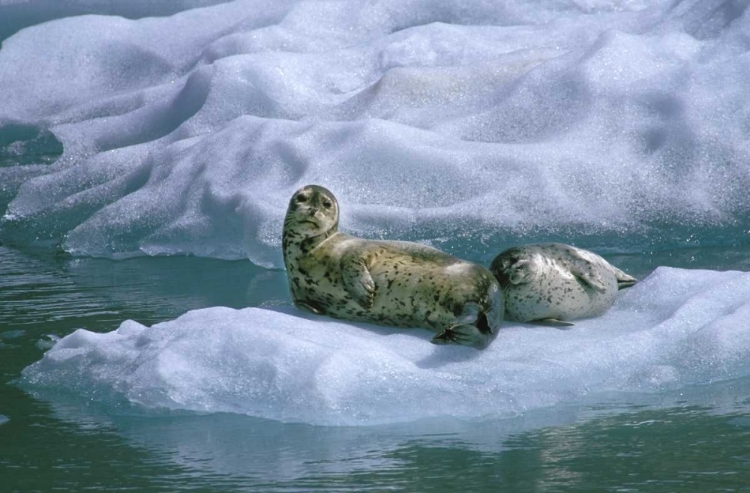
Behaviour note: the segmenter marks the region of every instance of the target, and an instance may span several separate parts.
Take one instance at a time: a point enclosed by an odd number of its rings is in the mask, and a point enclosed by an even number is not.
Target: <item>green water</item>
[[[113,330],[129,317],[145,324],[171,319],[191,309],[220,305],[238,307],[289,304],[284,272],[263,270],[243,261],[231,262],[192,258],[146,258],[117,261],[72,258],[47,251],[0,249],[0,491],[446,491],[610,491],[614,492],[715,491],[750,491],[750,378],[693,388],[673,395],[655,395],[651,405],[634,406],[591,404],[540,410],[510,419],[480,422],[431,422],[372,427],[318,427],[301,424],[285,424],[231,414],[149,416],[142,413],[115,413],[71,396],[33,397],[10,383],[20,375],[21,370],[41,357],[49,335],[62,337],[81,327],[100,332]],[[657,265],[750,270],[748,247],[688,249],[608,258],[638,276],[645,276]]]

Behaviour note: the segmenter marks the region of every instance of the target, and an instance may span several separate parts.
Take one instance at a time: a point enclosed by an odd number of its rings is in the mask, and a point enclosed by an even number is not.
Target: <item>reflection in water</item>
[[[729,488],[743,488],[750,480],[750,453],[747,446],[750,435],[747,414],[750,409],[733,398],[718,406],[725,411],[718,415],[716,408],[695,405],[656,409],[578,410],[579,422],[553,426],[534,427],[544,422],[554,423],[556,410],[549,410],[534,417],[478,423],[450,420],[372,427],[318,427],[302,424],[286,424],[238,415],[117,416],[57,400],[53,405],[56,417],[68,426],[78,425],[80,432],[95,435],[105,443],[123,439],[136,454],[147,456],[150,467],[182,473],[164,484],[169,487],[189,473],[194,486],[222,485],[232,488],[269,491],[333,490],[350,491],[381,490],[414,491],[529,491],[608,490],[648,491],[681,490],[704,491],[719,484]],[[750,379],[731,383],[732,391],[750,389]]]
[[[577,475],[576,485],[592,488],[629,488],[633,491],[660,491],[666,487],[702,491],[721,486],[732,488],[745,488],[748,483],[750,458],[746,444],[750,435],[750,429],[736,426],[730,415],[717,418],[709,410],[693,407],[675,409],[642,411],[631,415],[622,414],[580,425],[540,432],[540,440],[557,444],[564,443],[565,447],[545,447],[545,468],[552,482],[561,476]]]
[[[8,382],[19,377],[22,369],[40,358],[50,342],[49,334],[62,337],[81,327],[100,332],[114,330],[125,319],[134,319],[148,325],[175,317],[191,309],[222,305],[238,308],[266,303],[283,305],[288,298],[285,272],[260,269],[249,262],[235,262],[183,257],[161,258],[138,258],[125,261],[98,259],[77,259],[43,250],[20,251],[0,246],[0,362],[0,414],[4,423],[0,427],[0,472],[4,490],[47,491],[53,489],[80,491],[87,488],[102,491],[125,488],[141,491],[179,490],[194,484],[193,471],[184,471],[170,459],[135,447],[101,419],[83,414],[72,420],[58,419],[48,405],[33,398]],[[221,481],[203,478],[204,484],[219,485]],[[75,402],[71,407],[78,410],[83,403]]]
[[[50,131],[30,125],[6,124],[0,126],[0,167],[7,166],[15,166],[33,164],[50,164],[57,160],[63,153],[63,146],[59,139]]]
[[[72,258],[66,255],[53,256],[49,251],[21,252],[0,246],[0,328],[9,327],[13,330],[23,327],[44,325],[48,331],[56,330],[64,335],[76,328],[85,327],[99,331],[115,329],[127,317],[148,324],[174,318],[190,310],[212,306],[244,307],[290,305],[285,272],[262,269],[247,261],[227,261],[190,257],[143,257],[120,261],[90,258]]]

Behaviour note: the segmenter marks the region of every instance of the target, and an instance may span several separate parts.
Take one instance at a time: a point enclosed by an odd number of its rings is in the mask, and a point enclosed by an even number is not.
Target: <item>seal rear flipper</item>
[[[625,289],[631,287],[637,283],[638,282],[637,280],[627,281],[620,281],[619,278],[617,283],[618,287],[618,291],[619,290]]]
[[[556,327],[571,327],[575,325],[570,322],[560,320],[553,318],[545,318],[541,319],[532,320],[525,323],[545,326]]]
[[[455,342],[452,334],[448,328],[433,337],[430,342],[437,345],[443,345],[453,343]]]
[[[624,289],[632,286],[638,282],[637,279],[625,273],[619,269],[613,267],[615,275],[617,281],[618,289]]]
[[[487,347],[491,341],[491,334],[484,333],[476,327],[472,325],[456,325],[448,328],[433,337],[431,343],[439,345],[453,343],[467,346],[471,346],[477,349],[483,349]]]
[[[461,313],[457,316],[453,324],[433,338],[431,342],[438,344],[454,343],[474,347],[478,349],[483,349],[487,347],[494,338],[495,334],[488,322],[487,314],[480,305],[474,302],[468,302],[463,305]],[[499,290],[496,291],[502,296]]]

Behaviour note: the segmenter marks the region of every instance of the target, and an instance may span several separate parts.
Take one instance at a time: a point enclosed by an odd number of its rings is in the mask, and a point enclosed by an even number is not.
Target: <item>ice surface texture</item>
[[[129,255],[183,253],[224,258],[248,258],[262,266],[280,266],[280,225],[289,195],[302,184],[317,183],[332,189],[343,206],[342,228],[365,235],[424,240],[500,234],[499,238],[530,239],[547,235],[568,241],[598,235],[652,243],[672,234],[679,241],[733,241],[750,230],[750,108],[747,82],[750,78],[750,17],[746,3],[719,0],[483,2],[404,0],[335,2],[246,0],[226,3],[185,1],[175,6],[176,15],[132,20],[114,16],[69,17],[25,29],[5,40],[0,51],[0,153],[28,163],[37,141],[7,137],[19,128],[36,129],[34,135],[54,135],[65,150],[53,165],[0,166],[0,206],[8,205],[0,226],[0,240],[60,244],[72,254],[120,257]],[[115,8],[124,2],[112,2],[111,14],[148,15],[148,4],[140,2],[132,13]],[[490,258],[499,251],[496,241],[479,254]],[[70,2],[70,14],[79,14],[80,2]]]
[[[750,332],[746,330],[750,309],[750,273],[658,268],[651,276],[623,293],[611,311],[602,317],[580,321],[570,331],[507,323],[489,349],[482,351],[455,346],[437,347],[428,343],[431,333],[421,330],[406,331],[334,321],[289,308],[286,312],[252,308],[241,310],[214,308],[191,311],[177,319],[147,327],[128,320],[115,331],[99,334],[81,329],[64,338],[39,361],[24,370],[21,385],[28,389],[68,392],[108,406],[127,401],[158,412],[163,409],[238,413],[277,420],[332,425],[391,423],[443,416],[480,419],[511,416],[535,409],[614,394],[663,391],[750,375]]]

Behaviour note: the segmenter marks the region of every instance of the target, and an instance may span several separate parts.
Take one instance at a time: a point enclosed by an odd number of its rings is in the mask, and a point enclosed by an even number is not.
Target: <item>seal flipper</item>
[[[489,345],[491,338],[489,334],[484,334],[476,327],[472,325],[467,325],[456,325],[452,326],[433,337],[430,341],[434,344],[442,345],[443,344],[454,343],[467,346],[471,346],[478,349],[484,349]]]
[[[631,287],[637,283],[638,282],[637,280],[629,281],[620,281],[619,278],[617,283],[618,287],[618,291],[619,290],[625,289]]]
[[[618,290],[624,289],[632,286],[638,282],[637,279],[625,273],[619,269],[613,266],[613,268],[617,282]]]
[[[348,255],[341,260],[341,274],[343,283],[346,290],[358,304],[364,308],[368,309],[373,306],[376,288],[375,284],[369,271],[363,259],[352,255]]]
[[[600,292],[607,291],[603,281],[596,268],[591,263],[582,257],[578,257],[577,261],[568,262],[566,266],[573,275],[592,288]]]
[[[435,344],[444,344],[453,343],[470,346],[480,349],[487,347],[493,338],[493,332],[488,323],[487,316],[476,303],[466,303],[461,314],[456,318],[456,323],[434,336],[431,342]]]
[[[580,279],[592,287],[602,292],[606,290],[600,275],[590,259],[586,258],[588,252],[577,250],[567,250],[572,258],[568,267],[573,275]],[[600,259],[614,274],[617,281],[618,290],[630,287],[637,283],[637,279],[610,264],[605,259]]]

